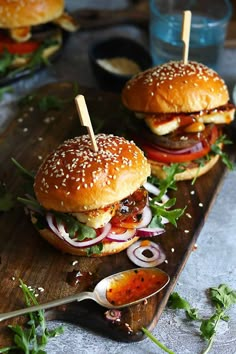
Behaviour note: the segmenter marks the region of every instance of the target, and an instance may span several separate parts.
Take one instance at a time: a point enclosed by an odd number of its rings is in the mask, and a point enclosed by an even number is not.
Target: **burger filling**
[[[209,111],[204,111],[186,114],[187,113],[175,114],[177,113],[167,114],[147,114],[143,116],[146,126],[146,130],[141,120],[138,121],[138,126],[136,130],[137,135],[136,138],[145,152],[147,157],[151,160],[162,163],[173,163],[192,162],[208,155],[211,151],[211,147],[218,142],[221,135],[222,125],[231,123],[234,120],[235,106],[229,103],[225,105]],[[142,138],[139,137],[138,130],[142,129]]]
[[[80,222],[84,223],[88,226],[97,229],[105,226],[110,221],[112,225],[124,227],[135,228],[135,225],[138,221],[138,217],[137,215],[141,213],[147,203],[147,191],[143,188],[139,188],[136,192],[119,202],[101,209],[98,209],[87,212],[79,213],[73,213],[72,215],[76,217]]]

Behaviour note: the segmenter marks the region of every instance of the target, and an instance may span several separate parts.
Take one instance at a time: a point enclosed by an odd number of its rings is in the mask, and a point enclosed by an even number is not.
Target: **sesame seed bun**
[[[191,61],[185,64],[181,61],[173,61],[147,70],[138,74],[129,80],[125,85],[122,91],[122,102],[131,111],[147,113],[177,113],[181,112],[186,113],[212,109],[226,104],[229,100],[229,96],[227,88],[223,79],[214,71],[203,64]]]
[[[37,25],[46,23],[51,21],[59,17],[63,13],[64,9],[64,0],[20,0],[14,1],[4,0],[0,0],[0,28],[13,28],[29,26]]]
[[[44,208],[62,212],[80,212],[103,208],[107,206],[123,199],[135,192],[146,180],[150,173],[150,166],[142,151],[132,142],[128,141],[124,138],[111,135],[100,134],[96,136],[96,140],[98,147],[98,152],[93,152],[90,139],[88,135],[81,136],[66,141],[47,157],[40,167],[35,177],[34,190],[38,201]]]

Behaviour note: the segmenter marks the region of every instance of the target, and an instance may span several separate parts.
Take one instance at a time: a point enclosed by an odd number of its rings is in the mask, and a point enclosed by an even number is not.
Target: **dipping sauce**
[[[118,74],[121,75],[132,75],[136,74],[141,71],[141,69],[137,63],[132,60],[129,59],[124,57],[113,57],[115,58],[101,59],[97,59],[97,63],[106,70],[112,73]]]
[[[168,276],[160,270],[156,269],[136,269],[126,273],[121,277],[112,281],[107,289],[106,294],[107,300],[114,305],[118,306],[140,300],[145,298],[153,294],[162,288],[168,281]]]

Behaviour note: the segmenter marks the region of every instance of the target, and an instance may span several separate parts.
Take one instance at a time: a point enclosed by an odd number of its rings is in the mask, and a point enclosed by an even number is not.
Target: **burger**
[[[232,122],[234,118],[235,106],[229,102],[229,94],[225,82],[215,71],[200,63],[189,61],[186,65],[181,61],[173,61],[151,68],[134,76],[125,85],[122,91],[122,102],[127,109],[135,113],[136,120],[132,119],[129,129],[133,138],[145,153],[151,165],[152,175],[162,178],[166,178],[166,167],[174,163],[179,164],[180,168],[175,175],[175,180],[183,180],[194,179],[209,171],[216,163],[222,153],[224,138],[222,131],[223,126]]]
[[[31,197],[28,203],[35,206],[31,210],[31,219],[42,237],[56,248],[65,253],[88,256],[103,256],[113,254],[124,250],[138,239],[136,231],[145,227],[150,220],[145,211],[147,207],[148,197],[148,192],[143,186],[150,174],[150,166],[145,156],[135,143],[124,138],[112,135],[98,134],[96,140],[99,151],[93,152],[89,135],[84,135],[67,140],[55,149],[43,162],[35,176],[34,183],[34,191],[38,206]]]
[[[77,31],[78,25],[74,19],[68,14],[64,12],[64,0],[0,0],[0,52],[1,74],[7,74],[9,70],[22,68],[30,64],[38,63],[40,59],[45,61],[50,58],[61,48],[63,40],[62,29],[69,31]]]

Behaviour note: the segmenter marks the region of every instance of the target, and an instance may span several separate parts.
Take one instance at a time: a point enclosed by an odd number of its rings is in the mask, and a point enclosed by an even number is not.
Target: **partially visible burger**
[[[131,125],[132,137],[144,151],[151,165],[152,174],[160,178],[166,178],[165,166],[175,163],[181,163],[181,171],[175,175],[175,180],[184,180],[196,178],[207,172],[215,165],[219,158],[219,154],[212,151],[212,146],[218,143],[218,153],[223,146],[222,131],[223,126],[232,122],[234,118],[235,106],[229,102],[229,94],[224,80],[214,71],[203,64],[189,61],[186,65],[181,61],[174,61],[154,67],[136,75],[128,81],[122,91],[122,101],[125,107],[134,112],[137,118]]]
[[[100,134],[95,137],[98,147],[97,153],[92,150],[91,143],[89,136],[85,135],[68,140],[63,143],[44,160],[35,177],[34,186],[34,192],[40,207],[35,209],[31,212],[32,220],[42,237],[55,247],[65,253],[89,256],[103,256],[113,254],[124,250],[138,239],[136,232],[136,227],[147,226],[143,218],[148,199],[148,192],[143,186],[150,174],[150,166],[142,151],[133,143],[119,136]]]
[[[62,34],[62,29],[69,31],[74,31],[78,28],[78,24],[71,16],[64,12],[64,0],[0,0],[0,62],[2,61],[5,65],[1,65],[1,71],[14,68],[19,68],[23,67],[31,61],[34,54],[38,51],[38,55],[42,55],[42,60],[47,60],[61,48],[63,39]]]

